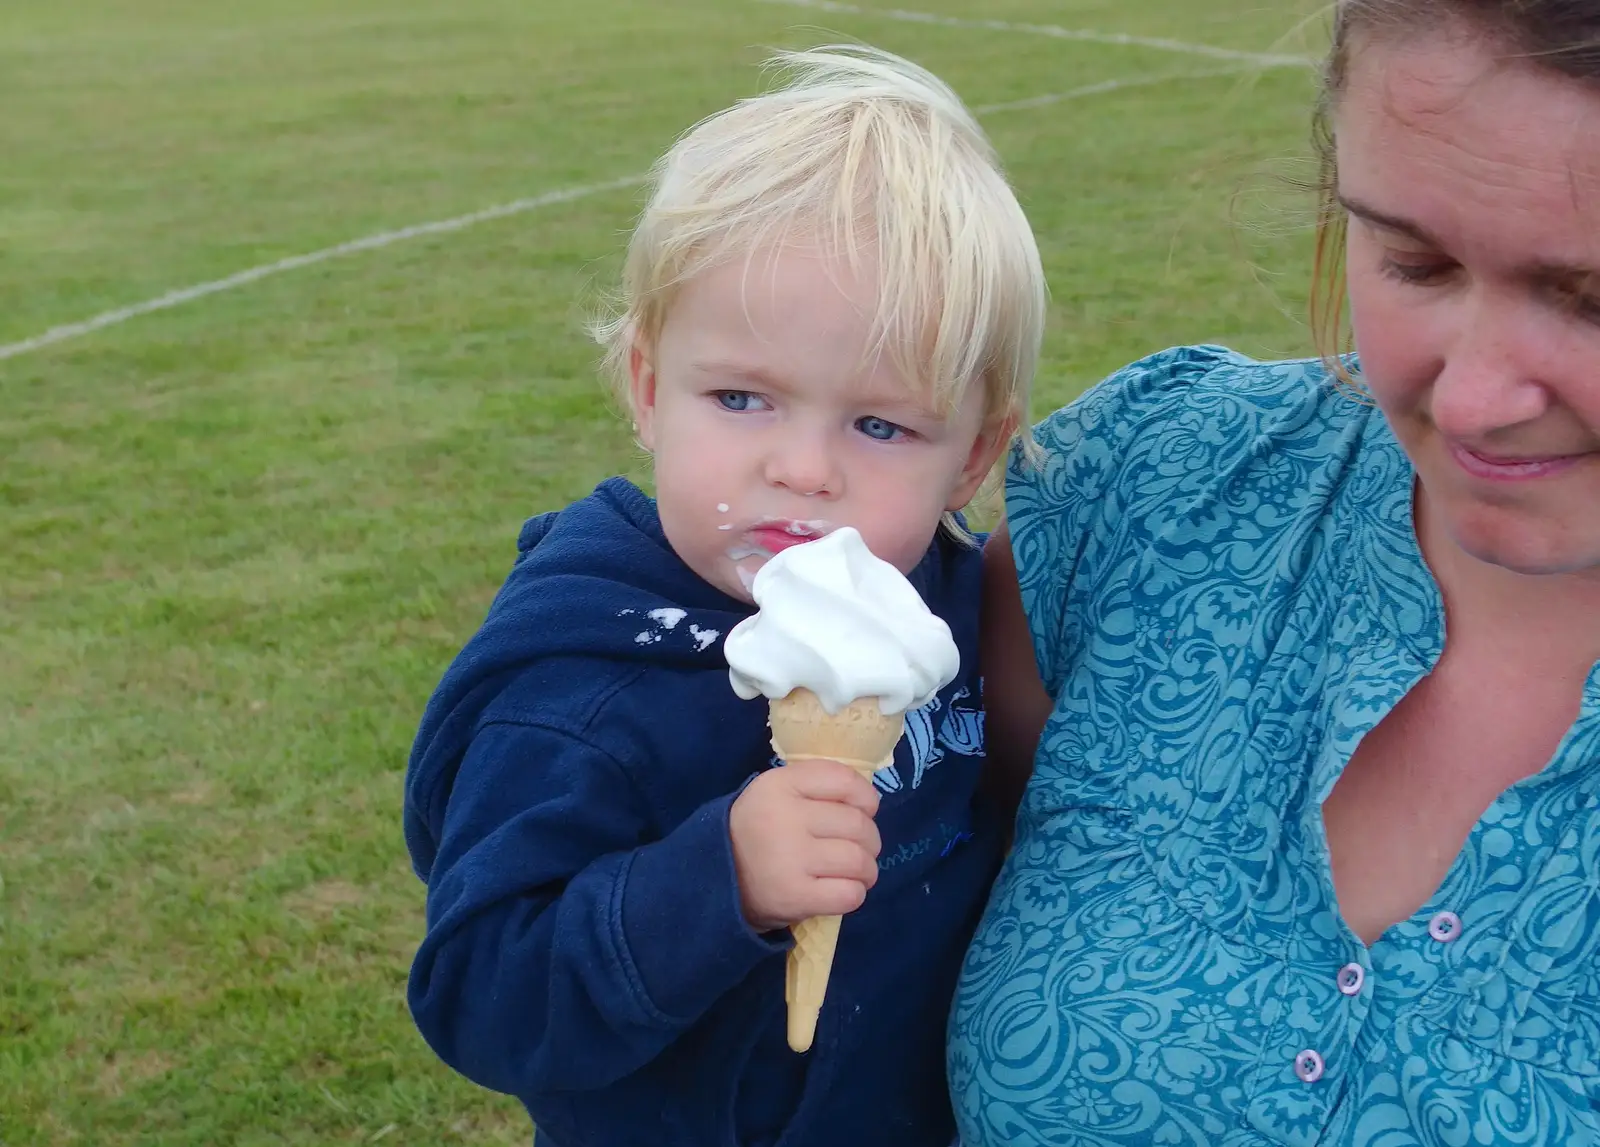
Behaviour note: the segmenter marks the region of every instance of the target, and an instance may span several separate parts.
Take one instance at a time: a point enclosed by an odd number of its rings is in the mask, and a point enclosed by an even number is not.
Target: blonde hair
[[[906,377],[921,381],[937,409],[954,409],[975,381],[984,388],[984,430],[1025,423],[1045,320],[1046,283],[1034,236],[988,138],[950,87],[923,68],[881,50],[847,45],[778,54],[767,63],[788,82],[725,109],[688,130],[652,169],[651,194],[629,242],[615,318],[594,324],[609,376],[625,395],[631,349],[653,347],[677,291],[698,273],[759,249],[794,242],[813,243],[857,269],[870,256],[879,294],[873,325],[873,351],[885,353]]]

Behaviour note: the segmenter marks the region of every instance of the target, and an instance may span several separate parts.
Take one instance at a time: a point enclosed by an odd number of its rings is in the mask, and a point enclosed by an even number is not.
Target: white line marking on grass
[[[1202,70],[1107,80],[1058,93],[1049,93],[1020,100],[981,106],[973,109],[974,114],[982,116],[1001,112],[1031,109],[1080,98],[1133,88],[1152,86],[1173,81],[1186,81],[1239,75],[1250,69],[1234,67]]]
[[[56,327],[21,342],[0,346],[0,361],[82,336],[151,313],[161,311],[261,280],[270,276],[355,253],[383,248],[406,240],[462,230],[481,223],[640,184],[646,177],[641,174],[599,183],[562,189],[485,208],[465,215],[382,232],[244,270],[224,278],[179,289],[133,305],[102,313],[85,320]]]
[[[83,321],[59,326],[20,342],[0,346],[0,361],[76,338],[140,317],[245,285],[276,274],[320,263],[340,256],[377,249],[415,238],[458,231],[488,221],[641,184],[647,177],[641,174],[594,184],[562,189],[494,206],[460,216],[380,233],[244,270],[224,278],[176,290],[146,301],[103,313]],[[1263,60],[1293,61],[1298,66],[1308,62],[1296,57],[1264,57],[1201,45],[1181,45],[1181,50],[1205,48],[1200,54],[1224,53],[1223,58],[1239,60],[1237,67],[1106,80],[1070,90],[973,108],[978,115],[1041,107],[1070,100],[1173,81],[1196,80],[1240,73],[1249,66],[1286,66],[1281,63],[1266,65]],[[1037,26],[1006,24],[996,21],[965,21],[890,10],[868,10],[827,0],[762,0],[768,2],[917,19],[935,23],[1001,27],[1007,30],[1032,30]],[[1148,45],[1152,42],[1134,37],[1056,29],[1055,33],[1082,39],[1111,37],[1111,42]],[[1162,41],[1168,47],[1178,42]]]
[[[869,8],[836,0],[760,0],[765,3],[782,4],[833,13],[876,17],[891,20],[940,26],[1020,33],[1066,40],[1139,47],[1253,64],[1262,67],[1306,67],[1315,62],[1306,57],[1284,54],[1254,52],[1158,37],[1147,37],[1122,33],[1067,28],[1057,25],[1022,23],[990,19],[971,19],[909,10]]]

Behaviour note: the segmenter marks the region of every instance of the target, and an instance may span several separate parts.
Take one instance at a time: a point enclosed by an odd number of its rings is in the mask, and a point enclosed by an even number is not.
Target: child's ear
[[[630,380],[629,397],[636,439],[647,450],[654,450],[654,417],[656,406],[656,378],[654,365],[641,345],[635,342],[630,352],[629,363]]]
[[[1010,415],[980,431],[976,438],[945,507],[948,512],[964,509],[971,501],[991,471],[1008,444],[1018,425],[1017,417]]]

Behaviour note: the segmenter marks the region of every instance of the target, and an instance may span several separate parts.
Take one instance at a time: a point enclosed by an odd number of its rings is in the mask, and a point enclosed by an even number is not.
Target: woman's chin
[[[1545,576],[1589,574],[1600,580],[1600,536],[1586,536],[1582,529],[1563,529],[1561,523],[1534,523],[1526,521],[1485,521],[1481,515],[1471,520],[1444,523],[1446,533],[1459,550],[1477,561],[1525,576]],[[1492,519],[1502,515],[1486,515]]]

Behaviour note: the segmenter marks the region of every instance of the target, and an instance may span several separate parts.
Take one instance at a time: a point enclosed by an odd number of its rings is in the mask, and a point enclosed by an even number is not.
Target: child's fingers
[[[859,909],[866,899],[867,887],[862,881],[852,879],[824,878],[815,881],[812,890],[812,908],[808,916],[835,915],[846,915]]]
[[[856,806],[833,801],[816,800],[808,802],[806,814],[806,827],[813,838],[847,841],[864,850],[869,856],[876,857],[881,850],[881,836],[874,820]]]
[[[877,791],[872,783],[853,769],[837,761],[800,758],[786,764],[795,791],[800,795],[813,800],[837,802],[854,806],[870,817],[876,815],[879,799]]]
[[[808,858],[807,868],[809,875],[823,879],[840,879],[858,882],[868,889],[876,883],[878,873],[875,860],[858,843],[842,840],[819,840],[814,842]]]

